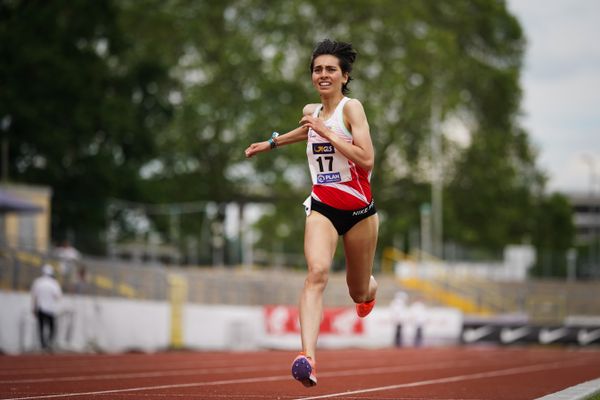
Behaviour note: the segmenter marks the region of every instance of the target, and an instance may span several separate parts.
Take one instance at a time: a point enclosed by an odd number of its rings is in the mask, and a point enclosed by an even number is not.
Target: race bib
[[[346,182],[352,180],[348,159],[343,155],[337,152],[332,144],[327,142],[321,143],[310,143],[307,149],[310,173],[313,184],[324,184]]]

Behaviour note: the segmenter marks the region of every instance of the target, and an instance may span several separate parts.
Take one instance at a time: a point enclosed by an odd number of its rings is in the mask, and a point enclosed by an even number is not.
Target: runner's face
[[[317,91],[321,94],[342,93],[342,85],[346,83],[348,79],[348,74],[342,72],[338,58],[332,55],[321,55],[316,57],[313,63],[312,78],[312,82]]]

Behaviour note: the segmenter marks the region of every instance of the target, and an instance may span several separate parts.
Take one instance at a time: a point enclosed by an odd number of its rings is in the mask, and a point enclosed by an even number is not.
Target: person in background
[[[34,280],[31,288],[32,306],[32,310],[38,322],[39,336],[40,343],[43,350],[50,351],[53,347],[56,329],[56,317],[62,295],[62,291],[60,285],[54,277],[54,270],[51,265],[47,264],[42,266],[42,275]]]
[[[392,321],[395,327],[394,345],[397,347],[402,347],[403,343],[403,325],[407,318],[407,313],[408,309],[407,302],[407,293],[400,291],[396,292],[392,301],[390,304],[391,321]]]
[[[72,246],[69,240],[63,240],[59,246],[55,248],[54,255],[59,259],[60,265],[60,273],[62,277],[68,276],[76,271],[78,265],[81,259],[81,254],[76,248]]]
[[[82,264],[77,267],[77,274],[73,288],[73,293],[79,295],[88,294],[89,290],[89,285],[87,275],[87,271],[85,265]]]
[[[424,328],[428,318],[427,313],[427,308],[422,299],[418,298],[409,306],[409,312],[410,318],[414,328],[414,338],[413,343],[414,347],[418,347],[422,346],[424,337]]]
[[[66,292],[71,292],[77,290],[79,275],[79,270],[81,266],[81,253],[74,247],[68,239],[66,239],[61,242],[59,246],[55,247],[53,254],[58,260],[58,272],[62,278],[61,280],[64,286]]]

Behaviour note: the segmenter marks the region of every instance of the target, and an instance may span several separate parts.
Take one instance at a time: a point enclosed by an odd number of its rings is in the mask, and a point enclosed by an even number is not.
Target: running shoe
[[[306,387],[316,386],[317,382],[316,371],[316,366],[314,362],[311,357],[307,357],[302,351],[293,361],[291,370],[294,378],[300,382]]]
[[[373,300],[362,303],[357,303],[356,306],[356,311],[358,316],[362,318],[366,317],[372,310],[374,308],[376,300],[374,298]]]

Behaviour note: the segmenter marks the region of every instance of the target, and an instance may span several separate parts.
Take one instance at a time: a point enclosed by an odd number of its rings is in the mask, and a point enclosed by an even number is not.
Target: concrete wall
[[[65,296],[62,301],[60,314],[57,320],[57,330],[56,345],[60,350],[77,352],[92,351],[121,352],[129,350],[150,351],[167,348],[169,344],[169,322],[170,312],[167,302],[143,301],[132,301],[115,298],[98,298],[74,296]],[[29,294],[21,292],[0,292],[0,350],[11,354],[38,350],[37,323],[31,311],[31,302]]]
[[[157,301],[146,301],[99,297],[65,296],[62,301],[58,324],[56,346],[58,351],[88,352],[159,351],[171,347],[173,331],[181,330],[183,338],[183,348],[202,350],[254,350],[264,348],[272,348],[296,350],[300,348],[300,340],[297,328],[282,330],[266,329],[269,323],[266,308],[261,306],[239,306],[184,304],[182,321],[171,319],[172,303]],[[337,319],[330,321],[333,327],[319,337],[319,345],[323,348],[356,347],[387,347],[393,345],[395,329],[394,321],[387,307],[378,305],[368,318],[358,320],[351,306],[344,312],[333,313]],[[20,354],[39,350],[37,335],[37,325],[31,310],[29,293],[0,291],[0,351],[9,354]],[[453,344],[459,341],[463,317],[455,310],[436,308],[429,310],[429,317],[424,330],[424,344]],[[410,343],[415,329],[408,323],[404,323],[403,332],[406,343]],[[360,324],[360,330],[354,332],[344,328],[349,324]],[[282,309],[297,312],[291,307],[283,306]]]

